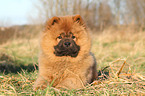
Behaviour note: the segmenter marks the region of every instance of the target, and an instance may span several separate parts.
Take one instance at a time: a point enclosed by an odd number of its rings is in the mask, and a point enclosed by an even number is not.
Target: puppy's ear
[[[81,16],[80,15],[77,15],[73,16],[73,18],[74,22],[78,22],[80,25],[84,25],[84,22]]]
[[[56,24],[54,23],[59,23],[60,19],[59,17],[52,17],[51,19],[46,22],[46,28],[48,29],[52,26]]]

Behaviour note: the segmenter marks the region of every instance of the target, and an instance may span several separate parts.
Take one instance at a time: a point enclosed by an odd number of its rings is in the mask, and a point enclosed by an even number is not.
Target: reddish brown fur
[[[91,67],[95,65],[95,61],[93,57],[90,52],[91,45],[91,41],[89,33],[86,29],[85,25],[80,15],[76,15],[76,16],[54,17],[47,22],[45,31],[43,33],[42,31],[41,43],[40,41],[41,52],[39,58],[39,74],[38,78],[35,83],[34,87],[34,91],[35,90],[40,87],[45,87],[51,83],[54,80],[53,86],[57,88],[65,88],[72,89],[83,88],[87,83],[91,81],[92,77],[96,77],[96,70],[93,70],[96,68]],[[68,32],[72,32],[76,37],[76,44],[80,46],[80,50],[77,57],[64,56],[60,57],[55,55],[54,52],[54,45],[55,47],[58,43],[59,42],[55,39],[62,33],[66,33]],[[90,74],[86,75],[89,71]],[[92,74],[92,71],[93,72],[95,73]]]

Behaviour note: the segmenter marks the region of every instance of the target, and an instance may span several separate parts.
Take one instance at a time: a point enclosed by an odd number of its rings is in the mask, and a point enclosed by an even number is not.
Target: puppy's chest
[[[59,62],[54,66],[53,67],[54,76],[60,77],[61,76],[65,76],[69,74],[76,74],[80,75],[84,74],[84,75],[88,73],[86,73],[88,70],[88,65],[87,67],[83,65],[83,62],[82,64],[78,63],[73,62],[75,63],[69,62]]]
[[[82,64],[78,63],[64,62],[59,62],[56,64],[58,65],[53,67],[53,71],[54,73],[52,75],[54,79],[55,77],[56,85],[58,81],[59,82],[60,82],[66,78],[74,77],[75,79],[75,77],[78,78],[78,76],[82,78],[89,77],[90,78],[89,74],[90,76],[90,70],[91,72],[90,68],[87,67]],[[84,80],[86,80],[85,78]]]
[[[77,69],[78,67],[76,63],[66,62],[56,62],[55,66],[53,66],[53,69],[57,71],[57,72],[61,71],[65,71],[67,68],[67,70],[71,70],[72,71]]]

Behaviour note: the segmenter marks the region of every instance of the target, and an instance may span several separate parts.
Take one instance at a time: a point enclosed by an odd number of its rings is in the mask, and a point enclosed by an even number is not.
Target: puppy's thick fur
[[[80,15],[76,15],[74,16],[54,17],[49,20],[48,21],[45,29],[42,33],[40,44],[41,50],[39,58],[39,74],[37,79],[34,85],[34,90],[36,90],[39,88],[44,88],[51,84],[52,84],[52,86],[56,88],[60,88],[75,89],[82,88],[88,83],[90,83],[97,78],[96,63],[95,59],[93,55],[90,51],[91,45],[91,40],[90,35],[83,20]]]

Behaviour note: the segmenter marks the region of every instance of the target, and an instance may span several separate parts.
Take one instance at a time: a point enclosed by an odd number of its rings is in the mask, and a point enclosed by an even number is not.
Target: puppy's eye
[[[74,39],[77,37],[73,36],[71,37]]]
[[[61,34],[60,36],[57,37],[57,41],[59,42],[62,38]]]
[[[61,39],[62,39],[62,36],[59,36],[56,38]]]

